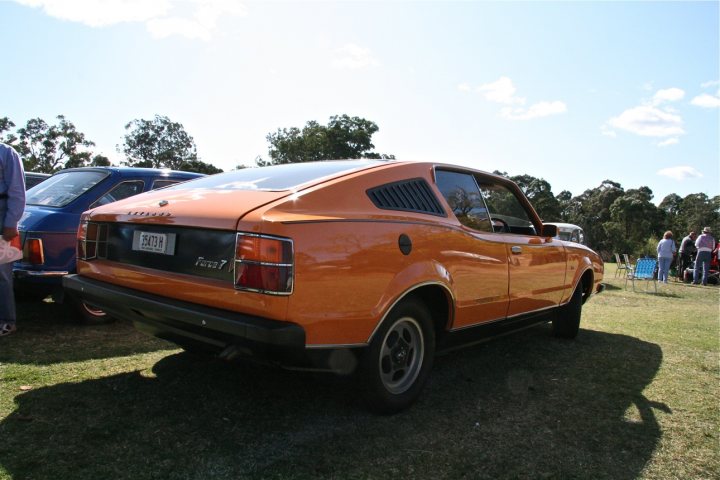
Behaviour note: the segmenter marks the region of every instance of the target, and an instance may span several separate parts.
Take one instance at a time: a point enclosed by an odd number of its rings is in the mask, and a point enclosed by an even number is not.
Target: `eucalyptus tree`
[[[351,117],[347,115],[331,116],[328,125],[323,125],[315,121],[308,121],[303,128],[294,127],[278,129],[276,132],[268,134],[266,138],[270,145],[268,154],[271,160],[266,161],[259,157],[255,160],[258,166],[336,159],[366,158],[387,159],[394,159],[393,155],[383,154],[372,151],[375,147],[372,142],[372,136],[380,129],[375,122],[358,117]]]
[[[181,123],[170,120],[167,116],[155,115],[154,119],[135,119],[125,125],[126,132],[123,145],[117,149],[126,155],[125,165],[137,167],[164,168],[202,173],[217,173],[223,170],[204,162],[198,158],[196,145],[193,137],[189,135]]]
[[[39,117],[28,120],[24,127],[18,128],[15,134],[9,134],[6,139],[18,152],[23,160],[25,170],[51,174],[61,169],[84,166],[91,162],[93,154],[89,147],[94,147],[95,143],[85,138],[85,134],[77,130],[74,124],[66,119],[64,115],[57,115],[57,124],[49,124]],[[10,122],[5,122],[5,126],[14,125]]]

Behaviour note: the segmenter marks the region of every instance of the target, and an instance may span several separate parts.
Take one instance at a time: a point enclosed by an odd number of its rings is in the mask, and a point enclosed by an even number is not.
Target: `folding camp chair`
[[[653,282],[655,293],[657,293],[657,281],[655,277],[655,271],[657,264],[657,260],[650,258],[640,258],[636,263],[633,269],[627,273],[626,277],[625,288],[627,288],[627,282],[629,278],[632,282],[633,291],[635,291],[635,282],[636,280],[640,281]],[[646,282],[646,293],[649,287]]]
[[[623,254],[623,256],[624,262],[628,271],[628,273],[632,271],[634,267],[633,267],[632,263],[628,254]]]
[[[623,275],[627,276],[627,274],[630,269],[628,264],[627,261],[621,261],[620,254],[618,253],[614,253],[615,258],[617,267],[615,274],[616,279],[619,275]]]

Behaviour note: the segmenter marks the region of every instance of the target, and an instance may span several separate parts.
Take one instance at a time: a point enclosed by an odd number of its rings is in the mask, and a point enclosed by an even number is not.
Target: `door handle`
[[[512,246],[511,249],[512,254],[513,254],[517,255],[522,253],[522,248],[519,246]]]

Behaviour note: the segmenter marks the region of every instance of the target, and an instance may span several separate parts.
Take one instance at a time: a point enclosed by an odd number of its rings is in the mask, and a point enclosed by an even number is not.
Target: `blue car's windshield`
[[[38,205],[56,207],[61,207],[68,204],[104,179],[110,173],[99,171],[71,171],[56,174],[39,184],[29,189],[26,194],[26,205]]]

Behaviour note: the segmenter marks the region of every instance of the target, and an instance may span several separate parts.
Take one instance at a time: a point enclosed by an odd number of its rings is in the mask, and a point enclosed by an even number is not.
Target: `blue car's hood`
[[[33,205],[28,205],[18,225],[18,229],[22,232],[76,232],[78,227],[80,214],[66,212],[60,209]]]

